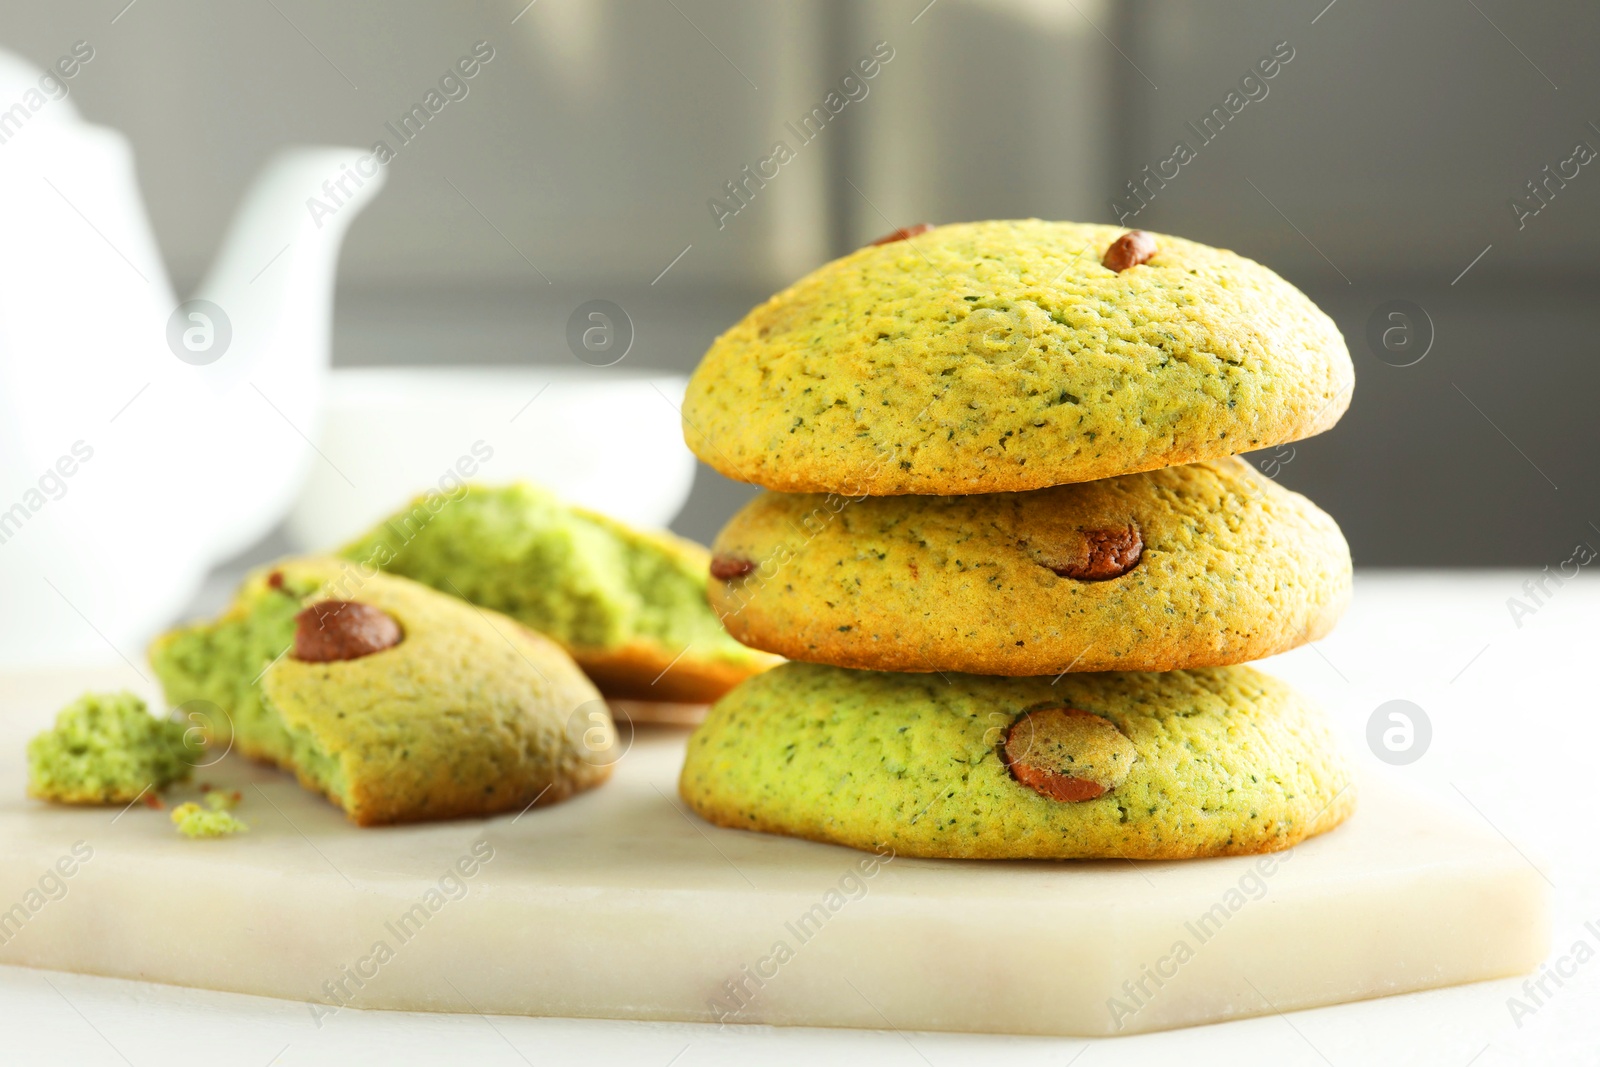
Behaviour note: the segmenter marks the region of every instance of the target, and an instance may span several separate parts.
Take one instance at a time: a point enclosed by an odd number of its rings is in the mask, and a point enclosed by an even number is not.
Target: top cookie
[[[1159,234],[1150,259],[1117,272],[1101,260],[1125,230],[1114,226],[1023,220],[952,224],[888,244],[866,247],[819,269],[758,307],[715,342],[691,379],[683,410],[686,441],[701,459],[727,476],[781,491],[856,495],[957,494],[1029,490],[1231,455],[1309,436],[1333,426],[1348,404],[1354,380],[1350,357],[1338,329],[1309,299],[1270,270],[1234,253]]]

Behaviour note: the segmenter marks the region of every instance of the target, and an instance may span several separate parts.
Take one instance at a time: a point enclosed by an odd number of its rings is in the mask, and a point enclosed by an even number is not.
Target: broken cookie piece
[[[706,601],[710,573],[724,579],[747,571],[718,567],[704,547],[666,532],[636,530],[606,516],[563,503],[547,491],[523,482],[499,486],[464,486],[456,495],[425,494],[339,551],[345,558],[401,575],[512,618],[558,642],[576,660],[607,698],[696,703],[712,701],[742,680],[773,665],[777,659],[738,644],[726,632]]]
[[[155,641],[149,656],[172,702],[207,701],[221,710],[205,727],[212,744],[230,742],[241,754],[291,769],[306,788],[324,794],[361,826],[520,810],[533,803],[551,804],[606,780],[616,731],[594,686],[559,646],[512,620],[411,581],[342,559],[289,560],[250,576],[223,617],[168,633]]]
[[[53,727],[35,736],[28,745],[28,794],[39,799],[75,804],[127,804],[188,778],[202,748],[200,738],[181,723],[159,719],[151,715],[144,701],[129,691],[86,694],[59,711]]]

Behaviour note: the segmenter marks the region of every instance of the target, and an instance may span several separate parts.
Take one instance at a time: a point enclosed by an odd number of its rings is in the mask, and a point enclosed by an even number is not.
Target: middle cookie
[[[854,668],[909,672],[944,671],[1022,676],[1077,671],[1160,671],[1229,665],[1273,655],[1326,635],[1349,602],[1351,570],[1348,548],[1332,517],[1235,457],[1020,493],[852,498],[834,495],[763,493],[738,513],[719,535],[713,548],[711,602],[729,632],[744,644],[795,659]]]

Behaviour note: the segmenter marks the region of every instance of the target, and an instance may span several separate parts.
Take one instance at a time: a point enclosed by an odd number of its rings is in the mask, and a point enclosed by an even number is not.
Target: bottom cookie
[[[785,834],[900,855],[962,859],[1071,858],[1174,859],[1282,850],[1340,824],[1356,806],[1349,771],[1319,710],[1288,685],[1245,666],[1156,673],[1114,672],[1064,675],[1058,679],[872,672],[788,662],[746,681],[719,701],[691,738],[679,788],[684,800],[706,820],[722,826]]]

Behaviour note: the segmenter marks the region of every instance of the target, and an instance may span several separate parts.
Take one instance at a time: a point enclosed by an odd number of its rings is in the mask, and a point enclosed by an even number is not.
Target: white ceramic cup
[[[694,478],[695,460],[683,442],[679,412],[686,384],[684,377],[599,368],[529,366],[513,368],[358,368],[333,371],[316,443],[320,455],[287,522],[287,534],[300,551],[336,548],[423,491],[449,489],[462,480],[494,485],[524,479],[552,490],[564,499],[644,528],[666,527],[686,502]]]

